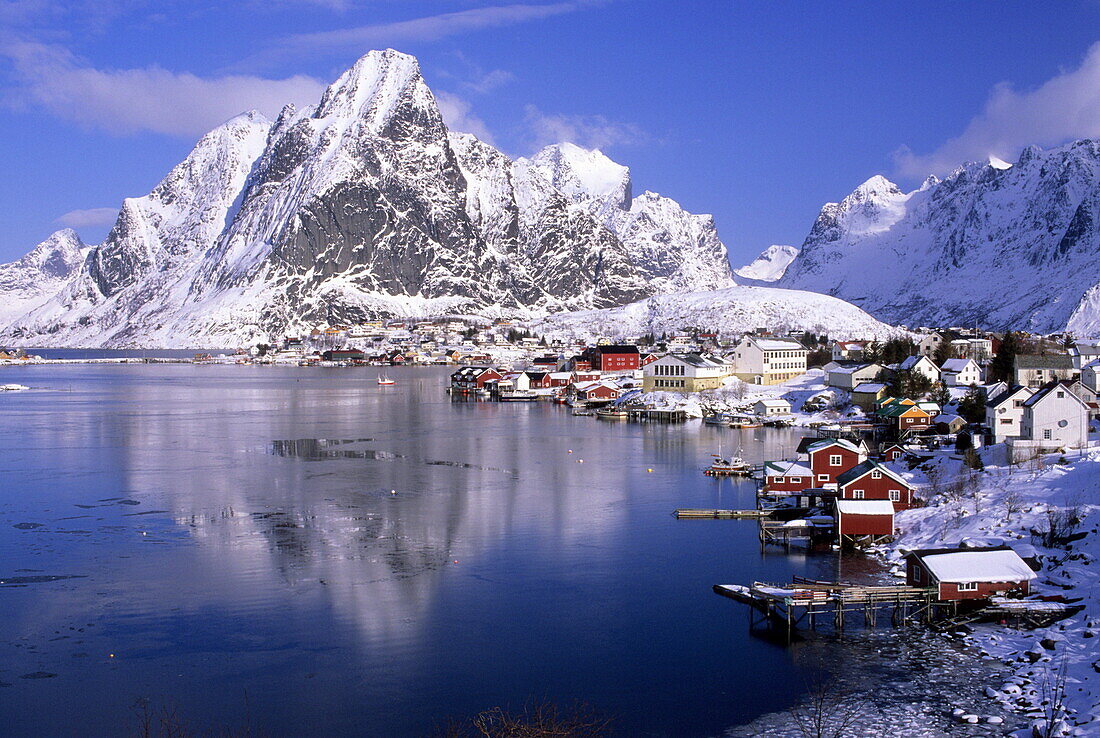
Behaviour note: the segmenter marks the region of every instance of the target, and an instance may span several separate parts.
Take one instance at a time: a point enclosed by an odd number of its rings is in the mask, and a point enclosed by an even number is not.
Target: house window
[[[826,474],[819,474],[818,476],[818,480],[821,481],[828,481],[830,475]]]
[[[889,490],[889,497],[891,502],[901,502],[901,490]]]
[[[788,480],[793,484],[800,484],[802,481],[801,477],[792,477]]]
[[[1005,425],[1013,423],[1011,418],[1001,418],[1000,420],[1000,424]]]
[[[852,499],[857,500],[862,500],[865,498],[865,494],[864,490],[852,490]]]
[[[959,592],[970,591],[977,591],[978,587],[978,582],[961,582],[957,584],[957,589]]]
[[[872,471],[871,476],[872,479],[881,479],[882,475],[881,471],[877,469],[876,469]]]
[[[916,582],[920,582],[922,579],[922,573],[921,568],[915,564],[911,566],[911,571],[912,579]]]
[[[1043,439],[1046,440],[1051,440],[1052,438],[1052,430],[1050,429],[1044,429],[1043,432]]]
[[[829,466],[840,466],[842,463],[842,457],[839,455],[831,455],[829,458]]]
[[[1065,397],[1065,395],[1063,391],[1058,391],[1056,394],[1057,398],[1061,399]]]

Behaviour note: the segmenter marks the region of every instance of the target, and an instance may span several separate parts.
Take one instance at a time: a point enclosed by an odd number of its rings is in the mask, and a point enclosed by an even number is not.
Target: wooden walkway
[[[749,606],[749,629],[760,623],[785,626],[788,638],[801,623],[808,622],[810,629],[816,629],[819,620],[830,621],[837,630],[844,630],[849,619],[862,620],[867,627],[876,627],[881,615],[889,614],[891,624],[898,625],[919,620],[930,622],[937,616],[937,608],[945,606],[954,611],[952,603],[938,603],[935,589],[892,585],[879,586],[802,581],[780,586],[756,581],[751,586],[737,585],[713,585],[716,593]]]
[[[674,513],[675,517],[679,519],[756,519],[768,517],[771,513],[770,511],[753,509],[747,510],[705,509],[677,509]]]

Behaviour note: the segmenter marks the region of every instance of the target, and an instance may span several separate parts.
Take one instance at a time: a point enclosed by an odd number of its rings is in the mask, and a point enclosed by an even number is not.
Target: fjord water
[[[752,486],[700,474],[719,444],[754,461],[791,454],[798,437],[792,430],[735,431],[704,426],[612,423],[577,416],[550,404],[452,402],[444,392],[447,371],[438,367],[390,370],[398,385],[379,388],[375,369],[192,365],[44,365],[6,369],[2,379],[33,388],[0,395],[0,702],[7,735],[113,735],[135,727],[134,706],[168,707],[199,731],[247,724],[270,734],[421,735],[445,718],[545,699],[562,704],[583,700],[628,735],[706,735],[789,706],[802,691],[798,652],[749,635],[745,608],[710,592],[714,583],[837,575],[836,557],[760,553],[754,521],[676,521],[675,507],[751,507]]]

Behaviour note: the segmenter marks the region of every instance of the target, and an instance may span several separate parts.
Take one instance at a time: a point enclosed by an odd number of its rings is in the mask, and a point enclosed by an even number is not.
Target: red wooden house
[[[469,366],[461,369],[451,374],[451,388],[460,391],[471,391],[484,388],[487,381],[498,381],[503,378],[502,374],[493,368],[485,367]]]
[[[601,371],[630,371],[640,368],[641,357],[637,346],[631,345],[600,345],[593,347],[589,347],[583,352],[582,357],[590,362],[592,368]]]
[[[567,389],[567,394],[579,401],[610,401],[618,398],[620,393],[617,387],[600,381],[591,381],[571,384]]]
[[[902,457],[907,453],[906,449],[899,444],[894,444],[885,449],[882,454],[885,462],[893,462]]]
[[[1030,591],[1030,582],[1037,577],[1026,562],[1013,550],[1006,546],[979,548],[956,548],[913,550],[906,555],[907,569],[907,584],[911,586],[936,588],[941,601],[979,600],[1011,592],[1027,595]]]
[[[861,463],[866,459],[866,454],[850,442],[842,439],[826,439],[810,445],[807,449],[807,453],[814,476],[814,482],[811,486],[822,488],[835,487],[837,481],[837,477]]]
[[[896,511],[906,509],[912,506],[914,488],[899,475],[880,463],[870,460],[866,460],[836,477],[841,499],[854,500],[888,500],[892,502]]]
[[[875,542],[894,533],[894,506],[887,500],[859,500],[837,499],[836,506],[837,536],[841,544],[863,540],[870,542]]]
[[[765,462],[764,467],[764,484],[762,492],[766,493],[787,492],[798,493],[814,486],[814,475],[812,469],[805,465],[789,461],[779,461],[777,462]]]

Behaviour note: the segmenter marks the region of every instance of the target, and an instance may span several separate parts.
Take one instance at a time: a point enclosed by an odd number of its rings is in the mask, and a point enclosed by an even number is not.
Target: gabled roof
[[[796,462],[786,461],[769,461],[764,464],[765,476],[783,476],[808,477],[812,480],[813,476],[813,472],[810,468]]]
[[[874,363],[845,363],[829,370],[830,373],[845,374],[853,374],[859,371],[876,367],[880,370],[883,368],[880,364]]]
[[[858,454],[860,451],[854,444],[844,439],[823,439],[811,444],[807,447],[806,452],[810,453],[814,453],[834,446],[838,446],[844,449]]]
[[[865,383],[867,382],[858,384],[853,390],[853,393],[872,394],[877,394],[885,390],[888,386],[884,383]]]
[[[892,502],[888,500],[848,500],[837,498],[836,503],[837,510],[840,514],[857,515],[893,515],[895,511]]]
[[[781,398],[762,398],[753,404],[764,404],[765,406],[778,407],[790,407],[790,403],[786,400]]]
[[[895,481],[899,482],[908,488],[913,488],[910,484],[898,474],[892,471],[887,467],[875,461],[869,459],[841,474],[836,479],[837,484],[841,487],[862,477],[876,469]]]
[[[1088,408],[1087,403],[1082,400],[1065,386],[1060,383],[1051,383],[1041,388],[1024,402],[1024,407],[1033,407],[1045,398],[1050,395],[1052,390],[1059,389],[1063,391],[1065,399],[1071,398],[1082,406]]]
[[[905,358],[898,366],[899,370],[908,371],[918,364],[924,361],[930,364],[934,368],[938,369],[928,356],[922,354],[918,355],[912,355]]]
[[[941,364],[941,369],[943,372],[956,373],[964,371],[968,366],[972,364],[977,368],[977,364],[971,359],[962,359],[955,358],[946,360]]]
[[[1036,574],[1015,551],[1007,546],[985,548],[931,549],[911,551],[908,555],[921,561],[938,582],[1012,582],[1027,581],[1036,578]]]
[[[1029,397],[1033,394],[1033,390],[1027,387],[1019,385],[1014,385],[998,395],[987,403],[987,407],[995,408],[1009,401],[1022,395]]]

